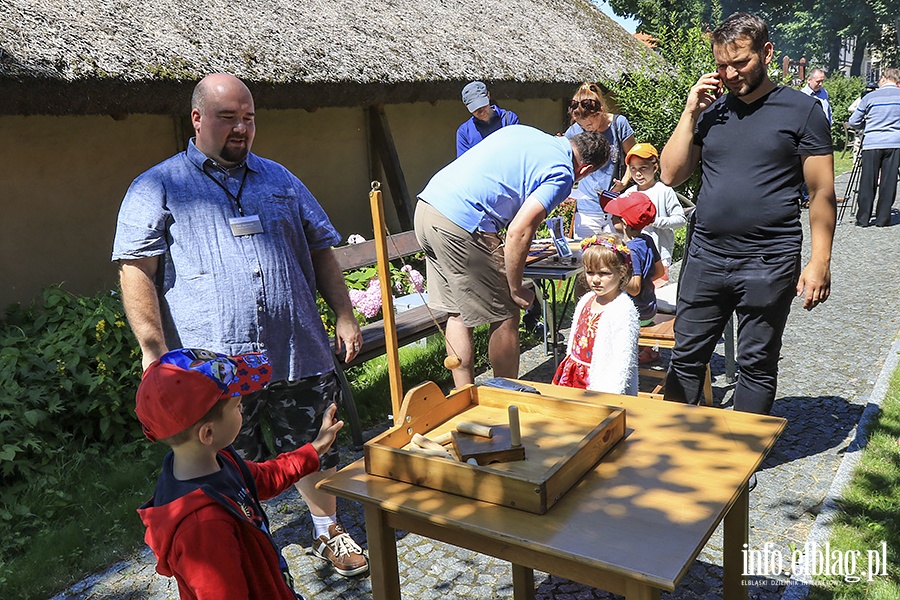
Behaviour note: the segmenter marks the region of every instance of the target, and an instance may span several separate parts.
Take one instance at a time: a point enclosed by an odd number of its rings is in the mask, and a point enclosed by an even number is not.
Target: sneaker
[[[330,561],[337,572],[341,575],[347,577],[356,575],[368,571],[368,563],[361,548],[352,538],[340,524],[331,524],[328,530],[328,536],[322,535],[317,538],[314,553],[321,558]]]
[[[756,488],[757,484],[757,478],[756,473],[753,473],[748,481],[748,491],[752,491]]]

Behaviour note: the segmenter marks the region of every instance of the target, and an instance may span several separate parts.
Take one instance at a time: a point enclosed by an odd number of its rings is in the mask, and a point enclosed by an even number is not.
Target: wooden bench
[[[349,384],[344,375],[343,370],[386,354],[385,330],[383,321],[378,321],[362,326],[363,344],[359,354],[347,364],[336,358],[337,372],[340,378],[353,439],[355,446],[362,446],[362,436],[355,405]],[[443,328],[449,316],[447,312],[431,309],[423,305],[411,308],[395,316],[398,345],[404,346],[439,332],[436,322]],[[375,265],[377,261],[374,241],[367,241],[359,244],[349,245],[334,248],[333,253],[342,271],[349,271]],[[388,255],[391,260],[416,254],[423,250],[412,230],[394,235],[387,236]]]
[[[640,328],[638,347],[664,348],[670,349],[675,347],[674,326],[675,315],[663,314],[657,314],[652,324]],[[662,399],[665,387],[666,371],[661,371],[645,368],[639,368],[640,375],[660,380],[652,391],[641,395]],[[710,367],[707,363],[704,386],[705,404],[711,407],[713,399]]]

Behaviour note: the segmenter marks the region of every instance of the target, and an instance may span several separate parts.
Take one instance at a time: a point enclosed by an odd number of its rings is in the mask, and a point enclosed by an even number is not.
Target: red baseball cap
[[[651,199],[643,192],[635,191],[625,195],[621,195],[609,201],[603,209],[608,214],[620,217],[624,220],[626,224],[634,229],[639,230],[650,225],[654,222],[657,210]]]
[[[136,395],[136,411],[146,437],[154,442],[172,436],[189,428],[202,418],[220,399],[245,395],[263,389],[271,380],[271,369],[267,355],[260,353],[251,353],[235,356],[228,356],[201,349],[179,349],[168,352],[150,365],[144,373]]]

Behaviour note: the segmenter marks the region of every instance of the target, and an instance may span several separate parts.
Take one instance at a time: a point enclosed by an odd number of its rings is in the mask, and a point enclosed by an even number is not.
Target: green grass
[[[834,172],[836,176],[851,170],[853,165],[853,158],[852,153],[849,149],[842,159],[841,152],[834,152]]]
[[[100,570],[143,547],[143,528],[135,511],[151,495],[165,449],[139,441],[102,456],[95,451],[86,453],[73,449],[66,460],[56,465],[59,482],[54,493],[48,494],[44,489],[34,488],[26,490],[22,498],[22,505],[35,507],[36,513],[23,516],[33,526],[16,529],[18,536],[23,530],[31,532],[31,538],[22,552],[9,559],[0,557],[0,598],[45,598],[79,580],[86,574]]]
[[[841,600],[895,600],[900,597],[900,496],[900,448],[897,443],[900,432],[900,368],[893,376],[876,424],[871,429],[866,447],[850,483],[844,491],[839,502],[842,511],[836,519],[830,541],[831,551],[860,551],[860,571],[867,568],[867,551],[881,549],[883,541],[887,543],[887,576],[877,576],[871,581],[847,582],[841,577],[816,579],[809,597],[814,600],[834,599]]]

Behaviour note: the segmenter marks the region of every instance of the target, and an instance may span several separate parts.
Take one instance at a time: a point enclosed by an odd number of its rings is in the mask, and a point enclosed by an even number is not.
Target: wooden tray
[[[430,381],[410,390],[405,396],[394,427],[366,443],[364,449],[365,467],[368,474],[390,478],[479,500],[541,514],[546,512],[625,435],[625,409],[489,387],[467,386],[445,397],[438,386]],[[480,466],[416,454],[405,449],[415,432],[432,438],[454,430],[456,422],[465,421],[488,425],[508,424],[507,407],[518,405],[526,460]]]

